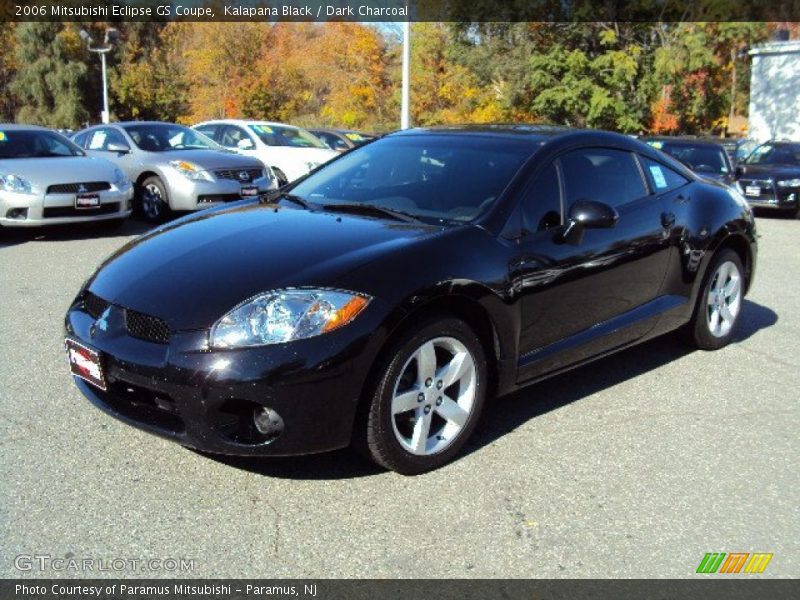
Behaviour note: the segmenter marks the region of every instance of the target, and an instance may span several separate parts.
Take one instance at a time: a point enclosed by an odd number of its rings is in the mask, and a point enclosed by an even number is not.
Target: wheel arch
[[[754,268],[755,256],[754,258],[752,247],[750,242],[744,234],[736,232],[737,233],[729,233],[723,237],[714,245],[713,250],[710,254],[709,264],[714,255],[726,248],[732,249],[739,257],[744,268],[745,284],[745,294],[749,291],[751,285]]]
[[[385,360],[392,345],[397,338],[423,320],[437,316],[458,318],[463,321],[473,330],[483,346],[487,360],[488,384],[486,390],[487,398],[505,390],[515,378],[515,373],[510,372],[506,358],[512,350],[508,348],[508,342],[503,340],[504,333],[488,307],[486,297],[483,302],[473,294],[461,293],[438,294],[419,301],[419,296],[413,296],[403,305],[391,313],[384,322],[386,334],[376,352],[369,366],[363,387],[360,392],[356,414],[355,426],[352,435],[356,440],[358,428],[364,425],[370,402],[369,396],[379,377],[375,367]],[[500,299],[492,294],[491,298]]]

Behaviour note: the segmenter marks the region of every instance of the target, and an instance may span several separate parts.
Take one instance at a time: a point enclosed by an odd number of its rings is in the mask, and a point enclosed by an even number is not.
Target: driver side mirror
[[[581,243],[585,229],[592,229],[611,228],[615,226],[619,218],[619,213],[611,206],[601,202],[585,199],[581,199],[574,202],[569,210],[567,223],[562,235],[562,239],[570,244],[577,245]]]
[[[120,154],[125,154],[130,153],[131,149],[128,145],[119,143],[111,143],[106,146],[107,151]]]
[[[252,140],[248,138],[240,139],[237,144],[237,148],[241,150],[252,150],[255,146]]]

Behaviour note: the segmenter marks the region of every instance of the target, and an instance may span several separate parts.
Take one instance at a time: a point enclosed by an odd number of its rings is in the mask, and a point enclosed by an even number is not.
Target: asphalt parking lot
[[[493,402],[465,456],[439,471],[413,478],[380,471],[348,451],[313,457],[248,460],[211,458],[128,427],[97,411],[80,394],[68,375],[62,344],[62,319],[69,302],[100,261],[144,228],[133,220],[117,233],[105,233],[95,228],[0,234],[0,577],[82,575],[78,573],[15,569],[15,556],[37,554],[60,558],[193,558],[195,577],[691,577],[706,552],[774,552],[763,576],[800,577],[800,406],[800,220],[759,217],[760,251],[756,283],[746,302],[736,343],[717,353],[692,352],[670,335]],[[174,573],[125,572],[140,578]]]

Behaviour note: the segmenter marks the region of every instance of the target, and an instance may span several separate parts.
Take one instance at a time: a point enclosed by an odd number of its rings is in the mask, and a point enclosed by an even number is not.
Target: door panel
[[[642,337],[654,325],[647,309],[632,312],[657,298],[669,260],[669,245],[661,219],[661,201],[655,196],[646,196],[618,205],[619,219],[614,227],[607,229],[585,229],[582,240],[574,245],[563,241],[563,226],[535,233],[523,239],[516,259],[510,267],[510,274],[516,293],[520,295],[522,317],[519,380],[526,380],[586,358],[586,353],[597,354]],[[603,190],[603,173],[590,167],[583,157],[564,156],[556,162],[562,177],[562,195],[567,213],[571,201],[587,198],[588,191],[607,202],[613,190]],[[639,186],[647,194],[647,189],[642,182],[620,182],[618,168],[607,181],[629,195]],[[570,193],[569,183],[579,176],[601,192],[593,192],[591,187],[584,185],[586,192]],[[581,173],[565,172],[564,164],[582,164]],[[627,172],[641,178],[638,168]],[[610,327],[603,325],[614,321]]]

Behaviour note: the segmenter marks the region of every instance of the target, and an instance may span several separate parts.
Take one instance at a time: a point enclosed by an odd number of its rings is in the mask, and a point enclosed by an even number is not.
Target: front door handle
[[[666,229],[670,229],[674,225],[676,218],[674,213],[668,212],[663,212],[661,215],[661,222],[662,226]]]

